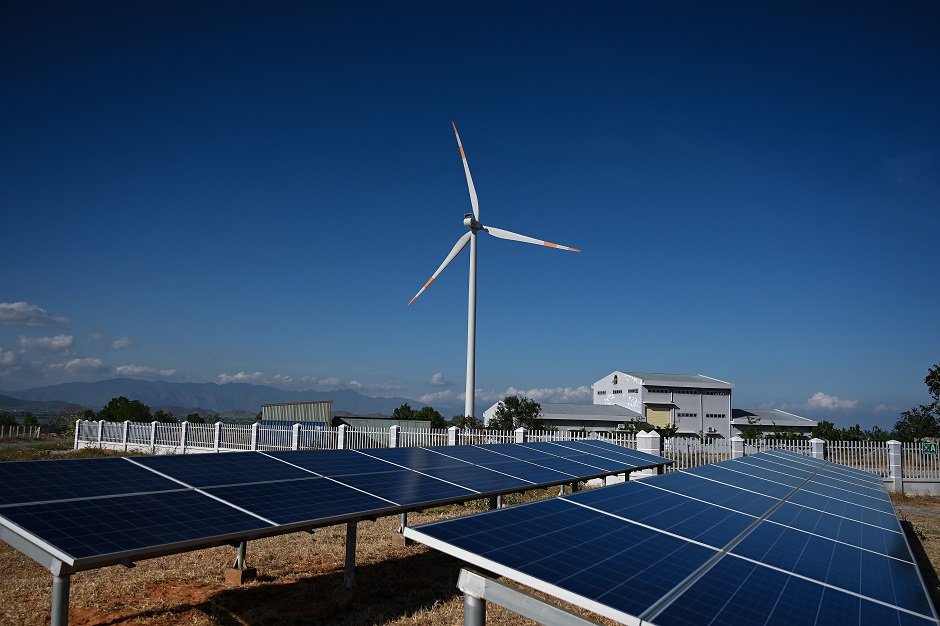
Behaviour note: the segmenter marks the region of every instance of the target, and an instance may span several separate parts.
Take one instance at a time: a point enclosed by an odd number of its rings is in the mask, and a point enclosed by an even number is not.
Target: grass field
[[[396,516],[358,524],[356,588],[352,593],[344,589],[345,525],[319,529],[312,534],[298,533],[249,542],[248,563],[258,569],[258,580],[237,587],[223,583],[224,569],[230,566],[235,553],[231,547],[220,547],[139,562],[135,568],[111,567],[72,575],[70,625],[114,625],[137,624],[152,626],[209,625],[318,624],[439,626],[463,623],[463,600],[455,585],[461,562],[419,545],[402,546],[396,533],[398,520]],[[0,541],[0,624],[48,624],[51,593],[51,574],[46,570]],[[940,566],[940,497],[899,497],[894,499],[916,554],[925,561],[925,578],[937,604],[940,594],[936,573]],[[479,510],[483,503],[476,502],[409,514],[409,523],[416,524]],[[492,604],[487,609],[487,624],[500,626],[531,623]],[[21,450],[10,455],[18,459],[59,456],[59,451],[47,448],[30,453]],[[558,492],[554,488],[528,497],[548,497]]]

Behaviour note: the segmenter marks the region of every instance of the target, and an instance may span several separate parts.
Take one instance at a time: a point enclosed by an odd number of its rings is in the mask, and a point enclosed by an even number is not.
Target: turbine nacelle
[[[468,228],[475,233],[476,232],[484,228],[484,226],[474,217],[473,213],[467,213],[464,217],[463,224]]]

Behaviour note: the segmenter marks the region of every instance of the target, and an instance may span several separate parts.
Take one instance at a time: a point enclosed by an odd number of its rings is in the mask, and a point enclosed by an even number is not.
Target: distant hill
[[[59,400],[29,400],[17,398],[5,395],[0,395],[0,411],[7,411],[13,413],[17,413],[29,411],[39,416],[57,415],[60,411],[73,412],[84,410],[85,407],[72,403]]]
[[[324,400],[333,400],[334,412],[346,412],[353,415],[390,414],[396,408],[406,402],[416,409],[425,405],[412,399],[397,397],[372,397],[347,389],[331,391],[290,391],[268,386],[243,383],[180,383],[120,378],[97,382],[76,382],[14,391],[10,401],[18,401],[71,403],[98,411],[114,397],[122,396],[140,401],[155,410],[161,407],[173,407],[175,415],[189,412],[214,413],[226,416],[235,415],[258,414],[262,403],[301,402]]]

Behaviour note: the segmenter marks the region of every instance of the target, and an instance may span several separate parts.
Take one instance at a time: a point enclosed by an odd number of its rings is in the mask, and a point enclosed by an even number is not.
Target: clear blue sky
[[[940,291],[937,284],[940,190],[940,6],[935,2],[689,2],[403,4],[132,2],[75,3],[11,2],[0,4],[0,120],[0,160],[3,257],[0,273],[0,389],[8,391],[66,381],[128,376],[183,381],[249,381],[303,389],[355,388],[370,395],[400,396],[460,408],[465,368],[467,252],[412,306],[405,306],[462,234],[468,194],[450,123],[458,124],[479,194],[483,223],[581,248],[577,255],[480,236],[477,410],[515,389],[543,401],[590,401],[589,385],[614,369],[706,374],[735,383],[734,404],[743,408],[776,407],[839,424],[892,425],[899,411],[928,400],[922,377],[940,358]]]

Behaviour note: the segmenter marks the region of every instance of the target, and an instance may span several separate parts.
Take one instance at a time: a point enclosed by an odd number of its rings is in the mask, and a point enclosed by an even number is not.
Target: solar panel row
[[[927,624],[937,618],[881,478],[794,453],[774,451],[722,463],[521,506],[407,529],[405,535],[476,565],[620,621],[665,624]]]
[[[564,483],[669,463],[667,459],[627,450],[602,441],[369,450],[261,452],[0,463],[0,530],[4,537],[58,559],[72,571],[203,546],[400,512],[446,503]]]

